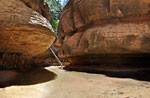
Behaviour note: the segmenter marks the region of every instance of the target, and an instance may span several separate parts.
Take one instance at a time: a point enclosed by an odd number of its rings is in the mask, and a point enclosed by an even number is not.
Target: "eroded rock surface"
[[[125,55],[126,57],[130,56],[131,58],[133,57],[137,57],[137,55],[143,56],[145,57],[146,56],[142,54],[150,54],[150,18],[150,1],[146,0],[127,0],[129,1],[123,0],[70,0],[66,7],[64,9],[60,20],[59,27],[59,41],[61,44],[61,48],[59,52],[59,56],[62,57],[71,59],[70,61],[75,64],[78,63],[80,64],[81,62],[94,64],[94,62],[99,62],[100,59],[104,57],[109,57],[107,56],[114,58],[114,56],[120,59],[120,55],[121,56]],[[120,62],[121,61],[125,62],[121,58]],[[94,58],[100,58],[98,59],[94,60],[96,59]],[[118,60],[114,61],[117,62]],[[107,60],[106,58],[105,61]]]
[[[0,3],[0,52],[0,69],[11,69],[24,70],[33,68],[42,67],[43,66],[45,57],[45,53],[49,47],[53,42],[55,39],[55,35],[49,22],[44,16],[42,11],[41,10],[41,14],[35,11],[39,11],[42,7],[41,8],[42,3],[39,3],[43,1],[44,0],[25,0],[23,1],[27,4],[29,3],[28,7],[29,6],[31,6],[31,8],[27,7],[24,3],[19,0],[1,0]],[[39,5],[34,5],[38,7],[37,8],[33,5],[37,3],[31,3],[30,5],[30,1],[34,2],[38,1]]]
[[[44,4],[44,0],[20,0],[23,2],[29,7],[33,9],[35,11],[36,11],[42,15],[46,18],[49,19],[50,18],[49,9],[48,5],[45,3]]]

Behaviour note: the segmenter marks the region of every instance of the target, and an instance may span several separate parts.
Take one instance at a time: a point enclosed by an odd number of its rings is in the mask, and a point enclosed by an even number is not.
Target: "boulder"
[[[146,0],[127,0],[129,1],[123,0],[70,0],[64,9],[61,17],[58,30],[59,30],[59,39],[55,42],[59,42],[59,43],[60,49],[58,53],[61,58],[66,58],[73,64],[83,65],[84,64],[103,64],[107,63],[111,64],[114,63],[121,64],[134,63],[136,62],[140,64],[145,60],[147,61],[150,56],[150,1]]]
[[[0,48],[0,69],[20,70],[22,71],[27,70],[32,68],[43,67],[44,61],[45,58],[47,54],[45,53],[47,52],[49,47],[51,46],[55,39],[55,35],[50,24],[48,20],[40,14],[32,9],[28,7],[22,2],[19,0],[0,0]],[[29,0],[27,0],[23,0],[25,1],[29,1]],[[34,1],[34,0],[30,0],[31,2],[32,1]],[[35,0],[35,1],[37,1],[39,0]]]

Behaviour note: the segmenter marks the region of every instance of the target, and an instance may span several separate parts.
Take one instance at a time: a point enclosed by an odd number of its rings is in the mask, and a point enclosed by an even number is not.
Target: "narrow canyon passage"
[[[150,94],[149,92],[150,90],[150,81],[136,80],[132,78],[125,78],[109,77],[104,74],[95,74],[80,72],[71,71],[67,71],[60,69],[57,67],[48,67],[44,70],[38,71],[39,72],[26,73],[24,77],[17,82],[18,84],[8,87],[4,88],[0,88],[0,98],[12,98],[13,95],[13,98],[149,98]],[[48,77],[51,76],[48,81],[44,81],[44,78]],[[138,77],[139,74],[136,74],[135,77]],[[145,77],[144,73],[143,76],[139,76],[141,77]],[[35,78],[33,76],[36,74]],[[40,82],[42,83],[37,83]]]
[[[0,98],[150,98],[150,56],[150,0],[0,0]],[[54,58],[53,51],[54,51],[60,60],[59,64],[55,61],[59,61]],[[62,62],[64,66],[62,70],[58,65]]]

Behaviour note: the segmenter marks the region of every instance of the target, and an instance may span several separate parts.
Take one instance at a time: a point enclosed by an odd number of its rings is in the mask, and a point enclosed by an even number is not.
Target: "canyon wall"
[[[126,58],[130,57],[145,56],[144,54],[150,54],[150,1],[146,0],[70,0],[67,5],[64,9],[61,17],[58,30],[59,30],[59,38],[57,41],[56,46],[60,47],[59,53],[58,51],[59,56],[63,58],[67,58],[73,64],[91,64],[100,63],[100,61],[103,61],[108,62],[112,59],[107,59],[117,57],[117,59],[113,62],[118,62],[117,60],[121,58],[123,55]],[[120,60],[124,62],[123,60],[122,59]]]

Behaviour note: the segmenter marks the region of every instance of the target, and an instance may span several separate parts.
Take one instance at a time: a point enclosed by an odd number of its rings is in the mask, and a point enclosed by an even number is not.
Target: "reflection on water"
[[[55,79],[57,75],[54,73],[45,69],[35,69],[37,70],[26,72],[21,73],[17,72],[7,71],[3,72],[5,71],[0,71],[0,87],[4,87],[14,85],[31,85],[41,83],[47,82]]]

